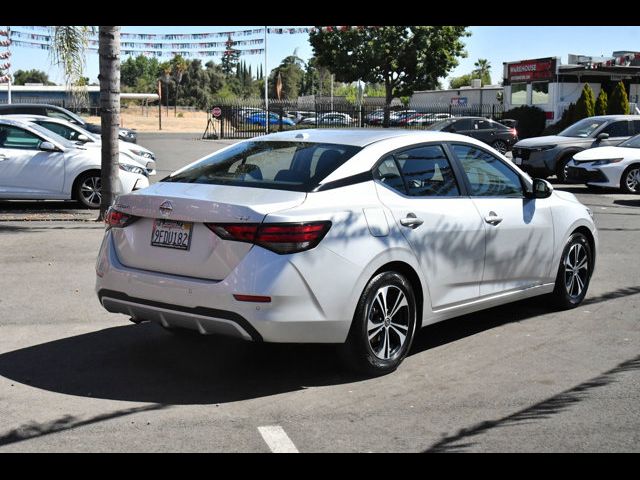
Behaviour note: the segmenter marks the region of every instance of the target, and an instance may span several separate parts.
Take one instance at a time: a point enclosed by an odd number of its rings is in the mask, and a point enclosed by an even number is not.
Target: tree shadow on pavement
[[[617,365],[612,369],[596,377],[533,405],[496,420],[484,421],[467,428],[463,428],[454,434],[445,436],[439,441],[427,448],[423,453],[461,452],[475,444],[469,440],[495,428],[502,428],[547,419],[568,409],[573,405],[586,399],[592,390],[608,385],[615,381],[617,376],[624,372],[640,370],[640,355]]]

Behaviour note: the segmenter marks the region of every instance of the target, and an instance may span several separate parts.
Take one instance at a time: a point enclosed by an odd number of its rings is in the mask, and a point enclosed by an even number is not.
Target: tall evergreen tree
[[[616,86],[614,90],[608,103],[607,114],[629,114],[630,110],[629,102],[625,87],[621,80]]]
[[[589,84],[585,83],[580,97],[576,103],[576,114],[577,120],[593,116],[595,113],[595,98],[594,93]]]
[[[221,63],[223,73],[228,76],[231,75],[235,68],[237,69],[240,52],[234,48],[236,42],[232,40],[231,35],[229,35],[227,40],[225,43],[225,50],[222,56]]]
[[[597,98],[595,106],[595,115],[606,115],[607,113],[608,102],[608,98],[607,94],[605,90],[601,88],[600,92]]]

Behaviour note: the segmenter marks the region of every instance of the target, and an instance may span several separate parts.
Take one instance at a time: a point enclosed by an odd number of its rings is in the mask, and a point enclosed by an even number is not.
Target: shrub
[[[575,107],[576,111],[576,117],[575,121],[585,118],[589,117],[594,116],[595,112],[595,98],[594,93],[589,84],[585,83],[580,97],[576,103]]]
[[[546,115],[544,111],[539,108],[530,106],[520,106],[504,112],[502,119],[513,119],[517,121],[517,127],[518,137],[522,139],[539,136],[544,130],[546,122]]]
[[[595,115],[606,115],[608,108],[608,97],[606,92],[602,88],[596,100],[595,109]]]
[[[616,86],[612,93],[611,98],[608,104],[607,114],[629,114],[630,108],[627,94],[624,85],[621,80]]]

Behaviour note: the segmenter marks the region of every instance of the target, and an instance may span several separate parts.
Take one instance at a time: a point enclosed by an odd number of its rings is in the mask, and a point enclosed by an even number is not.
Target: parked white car
[[[57,134],[70,141],[83,144],[86,148],[101,148],[101,138],[100,134],[91,133],[80,126],[60,118],[49,117],[40,115],[21,115],[6,115],[5,118],[35,123]],[[144,165],[149,175],[156,175],[156,165],[154,153],[142,146],[135,143],[119,140],[118,143],[119,152],[124,155]]]
[[[100,178],[101,158],[100,149],[84,147],[68,140],[41,126],[34,123],[4,118],[0,119],[0,199],[38,199],[77,200],[84,206],[90,208],[99,208],[101,195],[101,182]],[[119,165],[119,180],[115,188],[118,193],[127,193],[149,186],[148,174],[145,165],[121,154]]]
[[[193,163],[144,190],[121,196],[107,216],[107,229],[98,255],[96,293],[106,310],[131,316],[133,322],[154,321],[171,330],[190,329],[205,334],[225,334],[257,342],[343,343],[343,353],[354,368],[372,375],[393,371],[408,353],[417,329],[439,321],[532,296],[547,294],[563,309],[580,305],[586,294],[596,258],[597,232],[589,210],[570,193],[555,190],[546,180],[532,179],[488,145],[472,138],[451,133],[384,129],[313,129],[277,133],[240,142]]]
[[[616,146],[607,146],[588,149],[577,153],[567,165],[566,174],[568,181],[584,183],[588,186],[617,188],[626,193],[640,194],[640,134],[620,143]]]

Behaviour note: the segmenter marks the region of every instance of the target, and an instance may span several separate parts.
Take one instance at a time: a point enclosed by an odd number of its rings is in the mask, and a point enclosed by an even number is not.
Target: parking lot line
[[[262,426],[257,428],[272,452],[275,453],[299,453],[295,446],[282,427],[277,425],[275,426]]]

